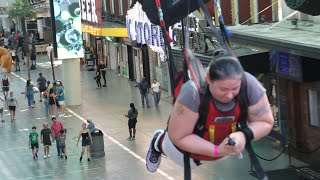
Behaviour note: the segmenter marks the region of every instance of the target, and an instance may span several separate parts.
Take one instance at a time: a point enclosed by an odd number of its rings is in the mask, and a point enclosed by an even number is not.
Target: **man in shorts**
[[[17,99],[13,96],[13,92],[10,92],[10,96],[7,101],[7,105],[10,112],[11,121],[12,123],[15,119],[15,112],[17,107],[18,109],[18,103]]]
[[[29,135],[29,146],[31,146],[33,157],[33,159],[38,159],[38,155],[37,154],[39,149],[39,145],[38,143],[39,137],[37,132],[36,131],[36,127],[34,126],[32,127],[32,131]]]
[[[51,147],[51,142],[52,142],[54,138],[52,133],[51,129],[48,128],[48,124],[49,123],[45,122],[43,124],[43,129],[41,130],[41,134],[40,138],[42,145],[43,143],[44,149],[44,159],[49,158],[50,158],[49,149],[50,145]]]
[[[40,93],[40,98],[39,102],[42,102],[43,97],[43,93],[46,89],[46,78],[43,77],[41,72],[40,74],[39,72],[39,78],[37,80],[38,87],[40,92],[39,95]]]
[[[7,99],[7,98],[9,90],[10,84],[10,80],[7,74],[8,73],[5,73],[1,80],[2,90],[6,101]]]

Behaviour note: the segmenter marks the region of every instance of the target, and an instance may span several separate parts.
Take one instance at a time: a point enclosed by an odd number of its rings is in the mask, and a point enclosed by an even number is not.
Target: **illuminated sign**
[[[97,3],[97,0],[80,0],[81,4],[81,9],[82,17],[81,15],[82,20],[94,23],[101,23],[101,18],[100,14],[98,17],[97,12],[99,15],[100,10],[100,6],[99,1]]]
[[[57,0],[53,0],[54,17],[55,23],[55,31],[57,50],[58,59],[63,59],[78,58],[83,57],[82,32],[81,31],[81,12],[79,4],[79,0],[71,0],[65,1]]]
[[[149,46],[164,47],[164,41],[162,36],[162,32],[160,27],[151,23],[144,11],[142,9],[141,5],[137,2],[134,7],[127,12],[126,19],[126,24],[128,35],[129,38],[133,41],[137,41],[138,44],[148,44]]]

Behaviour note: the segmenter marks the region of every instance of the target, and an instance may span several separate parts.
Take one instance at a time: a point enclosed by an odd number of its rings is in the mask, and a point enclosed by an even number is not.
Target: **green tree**
[[[36,12],[35,8],[31,5],[30,4],[29,0],[16,0],[13,4],[12,2],[9,12],[9,16],[15,18],[20,18],[22,27],[22,29],[24,40],[23,48],[26,53],[27,57],[28,75],[28,79],[30,79],[30,58],[29,60],[30,54],[29,41],[28,34],[26,28],[26,20],[28,20],[36,17]]]

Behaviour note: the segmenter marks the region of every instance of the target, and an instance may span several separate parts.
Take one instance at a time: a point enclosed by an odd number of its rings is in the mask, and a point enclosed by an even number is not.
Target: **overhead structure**
[[[307,14],[311,15],[316,16],[320,15],[320,1],[318,0],[285,0],[286,3],[288,7],[290,7],[292,9],[297,10],[306,14]]]

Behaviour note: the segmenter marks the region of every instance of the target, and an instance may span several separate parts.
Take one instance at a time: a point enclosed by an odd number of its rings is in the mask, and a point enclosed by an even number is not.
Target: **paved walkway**
[[[111,71],[107,72],[108,87],[97,90],[93,79],[94,71],[81,70],[82,106],[68,107],[69,111],[65,117],[59,118],[68,130],[67,141],[68,160],[60,159],[56,154],[55,143],[51,148],[51,158],[43,160],[43,147],[40,145],[39,159],[33,161],[31,151],[27,145],[29,133],[33,125],[37,126],[37,132],[41,131],[43,121],[51,124],[51,120],[44,115],[44,107],[39,101],[39,93],[35,93],[36,107],[31,109],[27,107],[27,102],[21,94],[24,90],[27,74],[26,67],[21,65],[23,71],[10,74],[12,89],[16,95],[19,103],[17,113],[16,122],[10,123],[8,111],[4,111],[6,122],[0,125],[1,148],[0,153],[0,179],[64,179],[68,180],[77,179],[104,179],[108,180],[139,179],[178,179],[183,179],[183,168],[176,165],[169,159],[163,157],[160,169],[155,173],[149,173],[145,167],[145,157],[153,131],[158,128],[165,128],[172,105],[161,100],[158,109],[153,104],[153,100],[150,96],[151,109],[142,108],[138,88],[134,87],[135,83],[117,75]],[[236,180],[245,180],[256,179],[249,175],[250,165],[247,155],[244,151],[244,159],[240,160],[235,157],[231,157],[223,161],[209,162],[192,170],[193,179]],[[79,163],[80,147],[76,147],[76,138],[81,128],[82,121],[88,118],[92,119],[98,128],[104,131],[105,157],[94,159],[90,162],[84,161]],[[139,111],[136,141],[127,141],[128,134],[126,114],[132,101]],[[37,70],[31,71],[31,77],[35,82],[40,71],[47,79],[51,81],[51,68],[45,55],[38,55]],[[255,148],[260,155],[270,159],[280,153],[273,149],[269,140],[265,139],[254,144]],[[288,167],[287,155],[283,155],[274,162],[263,162],[263,167],[267,170],[280,169]],[[61,74],[63,66],[57,60],[55,70],[57,79],[63,80]],[[298,161],[293,160],[294,165],[302,165]]]

